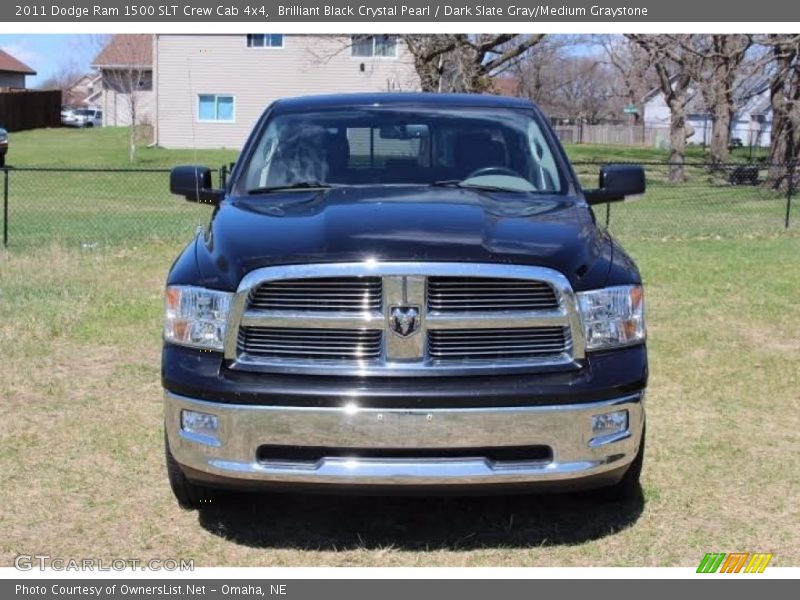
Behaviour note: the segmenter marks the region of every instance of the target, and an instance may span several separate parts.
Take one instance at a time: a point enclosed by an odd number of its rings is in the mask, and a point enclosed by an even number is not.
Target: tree
[[[746,80],[742,75],[741,66],[752,43],[752,36],[733,34],[703,36],[708,38],[706,49],[701,48],[701,92],[712,117],[712,130],[710,148],[712,166],[728,161],[732,124],[737,108],[736,92],[740,83]]]
[[[599,56],[590,52],[592,49],[585,36],[570,36],[555,35],[549,36],[525,53],[511,69],[519,83],[519,93],[533,100],[548,114],[555,117],[564,117],[594,124],[601,119],[618,116],[621,110],[615,89],[617,76]]]
[[[619,76],[612,79],[616,96],[624,99],[626,104],[632,106],[639,106],[647,93],[659,84],[652,65],[652,56],[638,44],[622,36],[616,35],[604,35],[599,37],[599,42],[603,50],[607,62]],[[644,115],[637,112],[634,116],[634,124],[639,124]]]
[[[737,93],[742,85],[749,81],[742,69],[743,63],[752,44],[752,36],[740,34],[667,36],[672,57],[683,56],[684,68],[688,69],[700,92],[707,110],[711,114],[712,128],[710,146],[710,161],[713,168],[728,160],[731,134],[731,127],[737,108]]]
[[[569,60],[569,49],[576,41],[573,36],[555,35],[548,35],[537,44],[532,47],[511,66],[510,70],[519,83],[519,93],[537,103],[548,114],[554,114],[557,109],[554,101],[563,82],[560,72],[559,67],[564,61]]]
[[[569,57],[558,68],[562,81],[560,86],[554,91],[557,103],[561,104],[561,112],[575,119],[588,124],[597,124],[601,119],[614,117],[616,112],[615,93],[613,87],[613,75],[598,57],[588,56]]]
[[[64,105],[74,105],[76,102],[76,98],[72,98],[69,87],[80,78],[83,74],[80,69],[72,65],[62,65],[59,69],[40,83],[37,87],[41,89],[50,90],[60,90],[62,96],[61,103]]]
[[[669,180],[672,184],[684,181],[684,169],[686,142],[686,128],[687,106],[691,99],[690,88],[692,81],[692,73],[696,72],[693,63],[696,59],[696,54],[686,51],[669,36],[648,34],[644,35],[629,34],[628,38],[640,46],[649,56],[657,75],[660,89],[670,110],[670,125]]]
[[[101,71],[104,94],[111,100],[115,122],[121,121],[130,127],[129,144],[129,159],[131,163],[135,162],[137,146],[137,127],[142,124],[143,104],[152,91],[152,36],[148,34],[118,34],[109,37],[105,35],[98,40],[102,45],[102,49],[93,62],[93,66]],[[107,114],[110,107],[105,107]]]
[[[771,165],[767,179],[767,185],[774,187],[782,187],[788,183],[785,173],[785,166],[795,164],[800,154],[800,34],[771,34],[759,39],[758,43],[768,48],[770,53],[770,102],[773,115],[772,120],[770,158]]]
[[[401,36],[413,57],[415,68],[420,79],[422,90],[432,92],[483,92],[491,87],[491,77],[512,67],[521,56],[541,42],[545,35],[493,34],[470,35],[462,34],[408,34]]]

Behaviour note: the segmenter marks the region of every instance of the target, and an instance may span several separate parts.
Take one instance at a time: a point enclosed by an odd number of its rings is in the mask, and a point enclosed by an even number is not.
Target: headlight
[[[643,291],[641,286],[616,286],[603,289],[576,293],[582,321],[587,350],[605,349],[634,344],[645,340],[644,306]]]
[[[165,340],[177,344],[215,350],[222,350],[225,336],[226,322],[233,294],[191,286],[169,286],[166,291],[166,315],[164,331]]]

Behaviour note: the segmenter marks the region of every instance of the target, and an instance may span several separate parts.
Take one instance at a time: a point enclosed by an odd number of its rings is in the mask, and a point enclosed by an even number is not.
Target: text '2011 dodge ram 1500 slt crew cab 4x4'
[[[250,135],[224,189],[213,189],[210,169],[195,166],[177,167],[171,174],[171,191],[189,200],[215,204],[210,224],[178,257],[168,276],[162,371],[165,400],[166,454],[170,484],[182,507],[199,506],[215,488],[341,490],[370,493],[421,492],[426,493],[601,488],[616,498],[637,494],[644,449],[644,394],[647,376],[642,284],[637,267],[616,241],[597,225],[590,206],[644,192],[642,168],[612,164],[601,168],[599,188],[583,191],[558,141],[538,107],[527,101],[483,95],[404,94],[337,95],[280,100],[268,107]]]

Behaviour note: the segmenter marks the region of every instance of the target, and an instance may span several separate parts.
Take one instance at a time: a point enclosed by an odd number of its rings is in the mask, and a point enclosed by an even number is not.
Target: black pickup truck
[[[643,461],[647,367],[641,278],[633,260],[597,222],[590,206],[645,192],[642,168],[612,164],[601,168],[598,189],[583,190],[547,120],[532,102],[491,96],[402,93],[319,96],[280,100],[268,107],[252,131],[224,189],[213,189],[210,169],[196,166],[178,167],[171,172],[171,191],[191,201],[215,204],[210,226],[192,241],[174,263],[167,280],[162,376],[164,386],[167,471],[177,501],[185,508],[201,506],[217,488],[319,491],[456,493],[596,489],[616,499],[636,495]]]

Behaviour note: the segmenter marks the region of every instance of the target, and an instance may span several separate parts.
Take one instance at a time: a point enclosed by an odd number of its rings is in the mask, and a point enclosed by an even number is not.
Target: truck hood
[[[487,192],[460,188],[434,188],[417,186],[346,187],[321,190],[283,192],[251,197],[228,197],[215,211],[209,231],[197,244],[197,259],[203,285],[219,289],[235,290],[244,274],[259,267],[320,262],[347,262],[371,259],[381,261],[438,261],[535,265],[553,268],[565,274],[576,290],[604,286],[612,261],[614,244],[595,226],[592,214],[585,204],[566,196]]]

